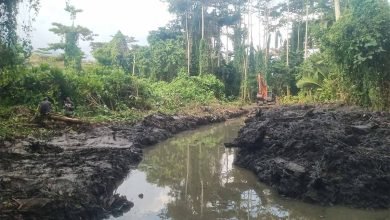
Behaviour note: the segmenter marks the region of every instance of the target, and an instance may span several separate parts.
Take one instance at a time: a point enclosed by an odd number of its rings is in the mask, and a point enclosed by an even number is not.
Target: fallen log
[[[85,123],[85,122],[81,120],[76,118],[72,118],[64,116],[58,115],[51,115],[53,114],[49,115],[49,118],[53,120],[61,121],[69,123],[78,124],[80,124]]]

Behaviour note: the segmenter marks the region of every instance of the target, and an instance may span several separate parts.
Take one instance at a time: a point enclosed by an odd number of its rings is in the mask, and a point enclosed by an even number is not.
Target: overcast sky
[[[139,44],[145,45],[147,43],[146,39],[149,31],[154,30],[167,24],[174,17],[167,11],[167,5],[159,0],[112,0],[108,1],[96,0],[74,0],[70,2],[80,9],[85,10],[81,13],[79,13],[76,19],[76,24],[87,27],[99,36],[94,39],[101,42],[109,41],[115,33],[119,30],[126,35],[135,37]],[[34,49],[47,47],[48,43],[58,42],[61,39],[48,30],[52,27],[52,22],[56,22],[71,25],[69,14],[64,11],[66,0],[41,0],[41,7],[35,22],[33,22],[32,42]],[[84,51],[89,50],[89,42],[87,43],[81,43],[80,45]],[[26,15],[21,14],[22,17]]]

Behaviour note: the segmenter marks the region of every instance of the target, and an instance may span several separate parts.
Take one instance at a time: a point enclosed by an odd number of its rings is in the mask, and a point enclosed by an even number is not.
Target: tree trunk
[[[258,44],[259,42],[258,49],[260,52],[261,48],[261,20],[262,22],[261,15],[261,9],[260,11],[261,7],[259,3],[258,14],[259,12],[258,17],[258,26],[259,36],[259,40]]]
[[[202,25],[201,30],[201,39],[204,39],[204,7],[202,2],[201,11],[202,9],[201,15],[202,13],[201,20],[201,27]]]
[[[229,30],[227,25],[226,28],[226,59],[228,63],[230,61],[229,56],[229,46],[228,48],[229,40]]]
[[[297,50],[295,51],[299,52],[300,44],[300,23],[301,25],[300,21],[299,21],[297,29],[298,30],[297,37]]]
[[[188,186],[189,176],[189,168],[190,162],[189,164],[190,158],[189,144],[187,144],[187,153],[186,168],[186,176],[185,191],[185,200],[187,201]]]
[[[204,187],[203,176],[201,171],[202,165],[201,167],[202,163],[202,146],[200,146],[199,149],[199,173],[201,188],[200,203],[200,207],[201,211],[200,209],[201,214],[200,212],[201,217],[203,216],[204,200]]]
[[[74,124],[79,124],[86,123],[80,120],[81,119],[67,117],[65,116],[51,114],[50,113],[49,118],[53,120],[61,121]]]
[[[335,17],[336,21],[338,21],[340,17],[341,13],[340,12],[340,0],[334,0],[335,13]]]
[[[204,52],[205,54],[204,48],[205,50],[204,43],[205,45],[204,38],[204,6],[202,2],[201,9],[201,39],[199,47],[199,75],[202,75],[204,62]]]
[[[290,13],[289,4],[289,0],[287,0],[287,8],[288,12],[287,17],[287,32],[286,36],[287,38],[286,53],[286,65],[288,68],[289,64],[289,21],[290,23],[289,16],[289,11]]]
[[[244,72],[243,89],[243,100],[244,102],[247,101],[248,97],[248,69],[247,71],[248,67],[248,57],[245,51],[244,58]]]
[[[250,46],[248,48],[243,51],[245,51],[244,60],[244,66],[245,70],[244,71],[245,82],[244,86],[245,84],[244,90],[245,88],[245,94],[244,101],[249,100],[249,94],[248,81],[249,63],[249,56]],[[248,2],[248,37],[247,35],[248,45],[253,45],[252,44],[252,39],[253,41],[252,34],[252,28],[251,9],[252,1],[250,0]],[[245,46],[245,39],[244,41],[244,48]]]
[[[286,92],[287,96],[290,96],[291,95],[290,91],[290,87],[288,84],[286,87]]]
[[[186,11],[186,32],[187,48],[187,74],[190,75],[190,46],[189,35],[188,20],[188,11]]]
[[[250,46],[253,42],[253,33],[252,22],[253,24],[252,19],[252,0],[249,0],[248,5],[248,38],[249,44]]]
[[[270,38],[269,33],[269,13],[268,4],[266,5],[265,14],[266,12],[266,17],[265,34],[264,38],[265,40],[265,60],[264,58],[265,67],[267,68],[268,63],[269,47],[269,41],[270,43],[269,38]]]
[[[269,24],[268,15],[268,9],[266,4],[265,13],[265,23],[263,41],[263,48],[265,49],[267,46],[268,38],[267,40],[268,32],[268,22]]]
[[[308,48],[307,46],[308,42],[308,13],[309,7],[310,6],[306,5],[306,20],[305,35],[305,45],[304,54],[304,58],[306,61],[308,54],[308,50],[307,52]]]
[[[132,71],[133,77],[135,74],[135,70],[136,60],[136,56],[134,52],[133,59],[133,66]]]

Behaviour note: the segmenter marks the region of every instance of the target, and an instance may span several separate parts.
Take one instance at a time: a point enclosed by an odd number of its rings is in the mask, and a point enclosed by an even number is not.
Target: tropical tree
[[[323,87],[323,83],[324,79],[326,79],[329,73],[329,69],[328,67],[327,60],[325,60],[323,54],[315,54],[311,56],[299,67],[300,70],[297,76],[297,87],[306,90],[312,90]]]
[[[180,70],[185,67],[185,51],[182,46],[184,40],[180,39],[175,40],[171,39],[168,40],[159,42],[151,45],[151,64],[152,77],[159,80],[170,81],[175,78]]]
[[[38,12],[39,6],[39,0],[1,0],[0,3],[0,70],[5,67],[10,65],[14,65],[22,63],[30,54],[32,49],[29,37],[29,33],[31,30],[31,22],[26,22],[27,25],[22,25],[22,29],[27,37],[21,37],[20,34],[18,36],[17,30],[18,26],[17,17],[19,11],[18,8],[21,3],[27,4],[30,11]]]
[[[340,17],[341,13],[340,8],[340,0],[334,0],[335,16],[336,22]]]
[[[390,109],[390,40],[390,7],[388,2],[384,0],[350,0],[350,10],[344,12],[342,17],[330,28],[323,42],[323,49],[329,52],[334,61],[340,66],[344,73],[345,81],[350,90],[350,101],[367,106],[373,106],[377,108],[386,109]]]
[[[58,23],[51,23],[54,27],[49,30],[62,38],[61,42],[49,44],[48,50],[64,50],[64,65],[67,67],[78,70],[81,70],[81,61],[84,54],[78,45],[80,39],[84,41],[92,41],[94,36],[96,36],[92,31],[85,27],[79,26],[75,26],[74,22],[78,13],[82,12],[82,9],[77,9],[71,5],[67,1],[65,9],[70,15],[71,22],[73,23],[69,26]]]
[[[170,23],[167,27],[161,28],[155,31],[151,31],[148,37],[150,61],[150,76],[155,79],[167,81],[170,81],[177,76],[180,71],[185,68],[186,64],[185,45],[184,39],[179,27],[174,23]]]
[[[127,36],[118,31],[113,37],[111,41],[107,43],[95,42],[91,43],[92,49],[92,54],[97,61],[101,64],[105,66],[114,66],[122,68],[125,72],[130,72],[133,61],[135,61],[135,54],[132,58],[130,55],[130,51],[129,44],[135,42],[135,38]]]

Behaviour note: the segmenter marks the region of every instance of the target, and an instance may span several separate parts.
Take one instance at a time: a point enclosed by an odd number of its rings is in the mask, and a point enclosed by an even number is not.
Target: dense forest
[[[387,0],[283,0],[279,1],[263,0],[163,0],[168,4],[170,12],[175,15],[175,19],[165,26],[150,32],[147,46],[138,45],[133,37],[124,35],[119,29],[109,42],[95,42],[94,38],[98,33],[75,23],[76,17],[83,11],[64,1],[65,10],[70,16],[67,24],[53,22],[50,31],[63,39],[37,51],[32,48],[30,40],[31,22],[22,25],[17,22],[20,4],[28,4],[32,18],[39,12],[40,0],[0,0],[0,84],[1,116],[4,120],[14,113],[14,106],[25,106],[32,109],[47,95],[59,110],[66,96],[72,97],[76,104],[79,116],[106,115],[125,118],[137,111],[154,109],[175,110],[181,107],[193,105],[206,105],[213,102],[225,103],[230,101],[251,102],[255,100],[257,91],[257,74],[263,74],[269,87],[281,103],[341,101],[381,110],[390,110],[390,8]],[[94,62],[83,61],[84,53],[79,46],[80,41],[90,41]],[[54,51],[62,51],[60,56],[49,55]],[[20,25],[24,33],[23,38],[18,32]]]

